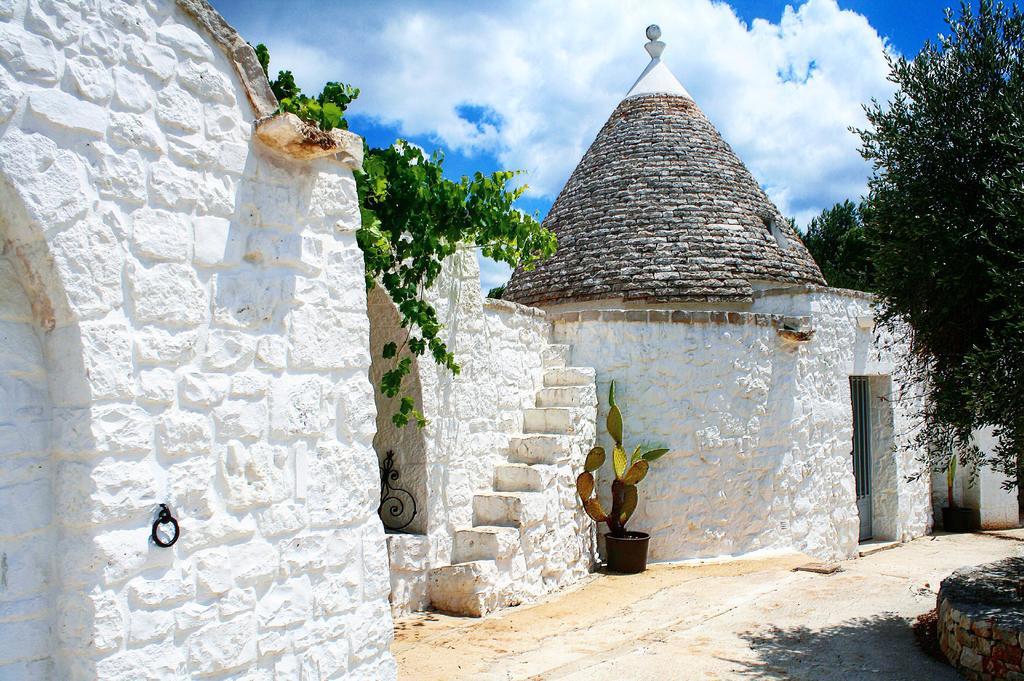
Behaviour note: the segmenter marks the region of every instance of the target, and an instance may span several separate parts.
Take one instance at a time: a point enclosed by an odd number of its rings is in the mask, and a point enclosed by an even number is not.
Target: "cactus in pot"
[[[598,523],[606,523],[609,531],[606,535],[609,568],[619,572],[641,572],[645,567],[648,535],[640,532],[627,532],[626,524],[636,509],[638,501],[638,485],[647,475],[650,464],[668,452],[664,447],[644,451],[639,444],[629,456],[623,444],[623,420],[621,412],[615,401],[615,385],[613,380],[609,389],[609,411],[606,423],[607,432],[614,441],[612,460],[615,477],[611,485],[612,506],[606,513],[595,493],[596,484],[594,474],[606,460],[604,447],[596,446],[589,452],[584,466],[585,470],[576,479],[577,490],[587,514]],[[638,555],[624,556],[625,560],[616,560],[625,545],[642,540],[642,547],[630,548],[633,552],[642,550],[642,561]]]

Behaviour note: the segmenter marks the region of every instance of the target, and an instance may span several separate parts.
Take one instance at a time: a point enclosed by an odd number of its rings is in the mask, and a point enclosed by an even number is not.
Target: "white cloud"
[[[847,128],[866,125],[861,105],[874,97],[886,100],[892,91],[883,54],[889,47],[862,15],[839,8],[834,0],[809,0],[796,9],[788,6],[777,21],[742,22],[727,4],[710,0],[655,0],[640,4],[609,0],[531,1],[480,5],[471,10],[463,3],[366,5],[323,16],[324,36],[283,34],[259,36],[271,46],[275,65],[290,64],[301,84],[312,90],[329,78],[357,84],[363,93],[352,109],[398,127],[406,135],[427,135],[452,149],[495,156],[503,167],[527,170],[531,195],[554,197],[606,119],[647,63],[643,32],[648,23],[659,23],[668,47],[663,58],[786,215],[796,215],[800,224],[831,203],[862,194],[869,169],[857,152],[858,140]],[[494,112],[479,126],[458,115],[464,104]]]

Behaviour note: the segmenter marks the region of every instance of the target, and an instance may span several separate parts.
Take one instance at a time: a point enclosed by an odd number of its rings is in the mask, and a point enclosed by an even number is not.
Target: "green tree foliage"
[[[489,298],[496,299],[500,299],[503,297],[506,287],[505,285],[499,285],[488,290],[487,297]]]
[[[866,237],[858,206],[849,200],[824,210],[809,223],[803,242],[821,269],[826,280],[831,286],[865,291],[871,291],[872,281],[871,246]]]
[[[457,374],[460,366],[439,335],[442,328],[434,307],[424,298],[424,292],[438,279],[444,259],[454,254],[460,246],[479,246],[486,257],[530,269],[536,262],[555,253],[555,235],[541,226],[535,218],[515,209],[514,204],[526,187],[510,188],[509,184],[518,173],[504,171],[453,180],[444,177],[440,153],[425,157],[419,148],[400,141],[385,149],[366,149],[363,171],[356,174],[363,223],[356,236],[364,255],[367,287],[381,283],[399,310],[403,326],[410,330],[403,348],[391,343],[383,348],[383,357],[396,363],[383,375],[380,388],[385,396],[396,397],[402,390],[402,382],[412,369],[412,357],[429,353],[437,364]],[[411,397],[404,396],[392,421],[402,427],[413,417],[422,426],[424,422]]]
[[[1017,8],[982,0],[976,13],[965,2],[957,16],[947,12],[949,35],[927,44],[914,59],[890,58],[890,79],[899,89],[888,106],[873,102],[866,110],[871,127],[859,131],[863,156],[875,165],[863,214],[867,235],[874,245],[874,286],[881,303],[881,323],[897,331],[905,321],[913,359],[911,373],[926,382],[925,426],[920,439],[939,468],[954,454],[964,462],[981,458],[970,442],[973,428],[994,425],[1001,443],[990,463],[1011,475],[1016,483],[1024,440],[1024,188],[1024,20]]]

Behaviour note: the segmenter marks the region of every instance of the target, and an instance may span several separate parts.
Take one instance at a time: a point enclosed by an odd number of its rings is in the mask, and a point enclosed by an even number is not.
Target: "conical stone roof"
[[[516,270],[502,297],[525,304],[541,306],[604,299],[643,303],[751,300],[754,283],[825,284],[820,270],[791,226],[682,86],[659,58],[664,45],[649,31],[652,63],[611,115],[565,185],[543,223],[557,234],[559,246],[555,255],[528,272]]]

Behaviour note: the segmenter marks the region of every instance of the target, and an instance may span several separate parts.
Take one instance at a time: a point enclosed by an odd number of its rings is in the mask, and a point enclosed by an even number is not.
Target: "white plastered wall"
[[[765,293],[745,311],[582,311],[555,315],[555,339],[573,345],[575,362],[597,368],[599,394],[602,398],[598,440],[608,442],[603,428],[608,384],[613,378],[625,423],[626,445],[645,442],[673,450],[655,464],[640,488],[640,505],[631,523],[634,529],[651,532],[651,559],[676,560],[746,554],[755,551],[801,551],[824,559],[856,556],[858,525],[851,460],[852,422],[849,375],[893,376],[896,358],[885,339],[876,342],[870,327],[871,303],[867,297],[833,289],[817,289],[795,293]],[[926,534],[930,525],[927,481],[907,482],[919,468],[913,452],[899,446],[878,453],[894,492],[879,498],[879,516],[889,519],[884,531],[897,540]],[[896,400],[892,390],[893,426],[897,446],[912,435],[913,394]],[[811,342],[795,343],[783,340],[777,330],[788,323],[815,330]]]
[[[49,655],[21,644],[20,625],[5,614],[30,610],[32,597],[0,593],[0,678],[36,679],[321,678],[385,679],[394,677],[385,539],[378,519],[374,419],[362,261],[354,236],[359,214],[352,171],[333,159],[302,163],[274,158],[251,139],[254,112],[239,76],[217,43],[171,0],[78,2],[9,0],[0,6],[0,232],[41,334],[52,403],[52,516],[59,558],[51,584],[56,602],[48,620]],[[149,533],[158,503],[167,503],[181,524],[181,540],[169,550],[151,544]],[[2,506],[23,514],[37,505],[35,488],[14,485],[7,459],[0,463]],[[28,553],[7,553],[8,585],[21,578]]]

